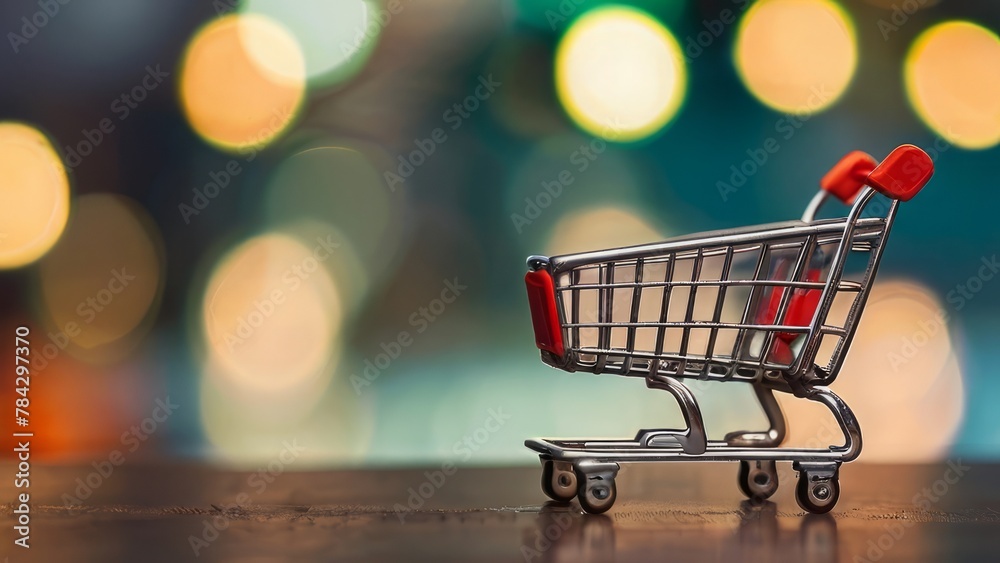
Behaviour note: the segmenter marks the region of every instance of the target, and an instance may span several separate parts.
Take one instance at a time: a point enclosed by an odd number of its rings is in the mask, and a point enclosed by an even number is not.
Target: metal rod
[[[760,253],[754,271],[752,280],[760,280],[766,264],[770,263],[770,248],[767,243],[760,244]],[[747,325],[751,315],[751,311],[756,307],[756,303],[762,296],[757,294],[757,286],[752,286],[743,312],[741,324]],[[743,358],[743,349],[748,330],[741,330],[737,336],[731,356],[734,358]]]
[[[692,323],[698,286],[691,286],[689,290],[687,308],[685,316],[686,323]],[[701,272],[703,255],[700,248],[694,260],[692,268],[691,281],[697,280],[700,276]],[[680,356],[686,356],[689,342],[691,327],[685,325],[682,329],[682,336],[680,346]],[[686,358],[678,367],[677,374],[682,374],[685,370]]]
[[[662,356],[668,315],[668,309],[672,286],[666,285],[663,292],[661,304],[660,318],[659,316],[660,327],[657,332],[656,347],[655,345],[656,356]],[[669,282],[673,276],[675,260],[673,255],[671,255],[665,269],[665,281]]]
[[[599,336],[599,344],[601,348],[606,349],[610,348],[610,341],[611,331],[610,324],[613,320],[613,289],[608,289],[606,286],[599,291],[600,308],[599,315],[600,323],[608,323],[606,327],[602,328],[598,328]],[[614,283],[614,271],[616,266],[615,262],[611,262],[599,268],[599,275],[602,275],[603,281],[607,284]],[[603,372],[607,362],[607,354],[602,354],[598,356],[596,367],[597,373]]]
[[[631,305],[630,319],[631,323],[637,323],[639,314],[641,297],[644,260],[640,257],[636,262],[634,275],[633,277],[637,283],[633,291]],[[635,350],[636,326],[629,326],[627,334],[627,350]],[[621,369],[621,373],[627,373],[631,370],[632,364],[632,356],[626,356]]]
[[[717,295],[715,310],[713,316],[713,324],[718,324],[720,320],[725,299],[727,286],[720,283]],[[710,335],[705,354],[706,358],[712,358],[718,333],[719,328],[713,325]],[[728,280],[729,272],[733,256],[731,247],[725,256],[721,274],[720,275],[720,282],[723,280]]]

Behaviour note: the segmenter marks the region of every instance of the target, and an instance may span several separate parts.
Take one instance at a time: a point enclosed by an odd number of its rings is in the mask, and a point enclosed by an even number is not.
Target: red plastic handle
[[[934,168],[933,161],[924,151],[913,145],[901,145],[892,151],[867,177],[867,183],[885,196],[902,201],[908,201],[918,193],[929,180],[933,174]]]
[[[525,277],[529,303],[537,347],[541,350],[549,351],[559,357],[563,357],[564,349],[561,326],[559,320],[554,281],[548,271],[542,270],[528,272]]]
[[[822,189],[830,193],[848,205],[852,204],[858,193],[867,183],[869,176],[878,164],[873,157],[861,151],[853,151],[842,158],[821,180],[820,184]]]

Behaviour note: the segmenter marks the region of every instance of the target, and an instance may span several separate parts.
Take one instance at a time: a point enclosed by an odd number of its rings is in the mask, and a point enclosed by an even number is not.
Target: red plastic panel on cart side
[[[853,151],[842,158],[821,180],[820,184],[822,189],[834,195],[844,203],[850,205],[862,188],[866,185],[868,176],[876,168],[877,163],[873,157],[861,151]]]
[[[562,357],[564,353],[564,347],[556,302],[554,281],[549,273],[544,270],[528,272],[525,277],[529,303],[537,347],[541,350],[549,351],[557,356]]]
[[[757,321],[762,324],[780,324],[805,327],[810,324],[819,302],[822,292],[818,289],[795,289],[790,297],[783,322],[776,319],[781,299],[786,288],[774,287],[766,306],[758,316]],[[789,343],[797,338],[802,333],[794,332],[782,332],[777,334],[778,339]],[[816,282],[820,279],[820,269],[810,269],[807,273],[804,281]]]
[[[868,176],[867,183],[881,193],[888,197],[902,201],[907,201],[914,197],[929,180],[934,172],[933,161],[924,151],[914,145],[903,145],[893,150]]]

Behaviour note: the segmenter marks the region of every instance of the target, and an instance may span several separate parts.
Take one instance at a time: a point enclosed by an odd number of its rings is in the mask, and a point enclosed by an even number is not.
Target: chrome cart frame
[[[934,169],[930,158],[918,148],[906,144],[893,151],[880,165],[860,151],[847,155],[822,179],[820,189],[799,221],[704,233],[653,244],[551,257],[531,256],[526,280],[536,340],[544,363],[562,370],[644,377],[647,387],[668,391],[679,404],[686,429],[642,429],[630,440],[582,439],[577,440],[531,439],[524,444],[539,453],[543,464],[542,487],[547,496],[562,502],[576,498],[588,513],[608,511],[617,497],[615,481],[621,463],[672,461],[740,461],[739,487],[748,498],[767,499],[778,489],[776,461],[791,461],[799,475],[796,497],[801,507],[816,514],[830,511],[839,499],[839,466],[859,456],[863,442],[859,425],[849,406],[827,387],[836,379],[854,336],[900,202],[910,199],[927,183]],[[733,431],[720,440],[709,440],[697,400],[682,379],[749,382],[770,424],[765,431]],[[822,448],[781,448],[787,429],[774,390],[821,403],[831,411],[844,435],[844,443]],[[817,220],[816,216],[831,194],[852,206],[846,218]],[[836,301],[844,313],[839,319],[830,314]],[[844,275],[858,268],[859,275]]]

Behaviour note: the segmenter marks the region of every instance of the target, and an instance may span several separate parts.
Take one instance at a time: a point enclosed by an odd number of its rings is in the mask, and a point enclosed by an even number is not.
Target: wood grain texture
[[[92,467],[37,467],[32,485],[32,548],[29,553],[11,547],[14,491],[7,479],[0,488],[0,516],[7,531],[4,551],[12,561],[409,561],[995,561],[1000,559],[1000,466],[974,464],[961,471],[954,465],[900,466],[846,465],[842,470],[842,498],[830,516],[807,515],[794,503],[794,474],[787,466],[780,469],[781,488],[772,501],[757,505],[742,500],[736,486],[736,465],[683,463],[625,467],[619,476],[618,504],[605,516],[584,515],[577,504],[546,503],[538,486],[539,468],[461,468],[436,486],[423,469],[281,473],[268,483],[243,473],[192,465],[123,466],[117,469],[77,508],[64,507],[64,494],[74,495]],[[419,506],[407,506],[410,493],[421,488],[434,493]],[[197,554],[192,547],[192,538],[203,540]]]

